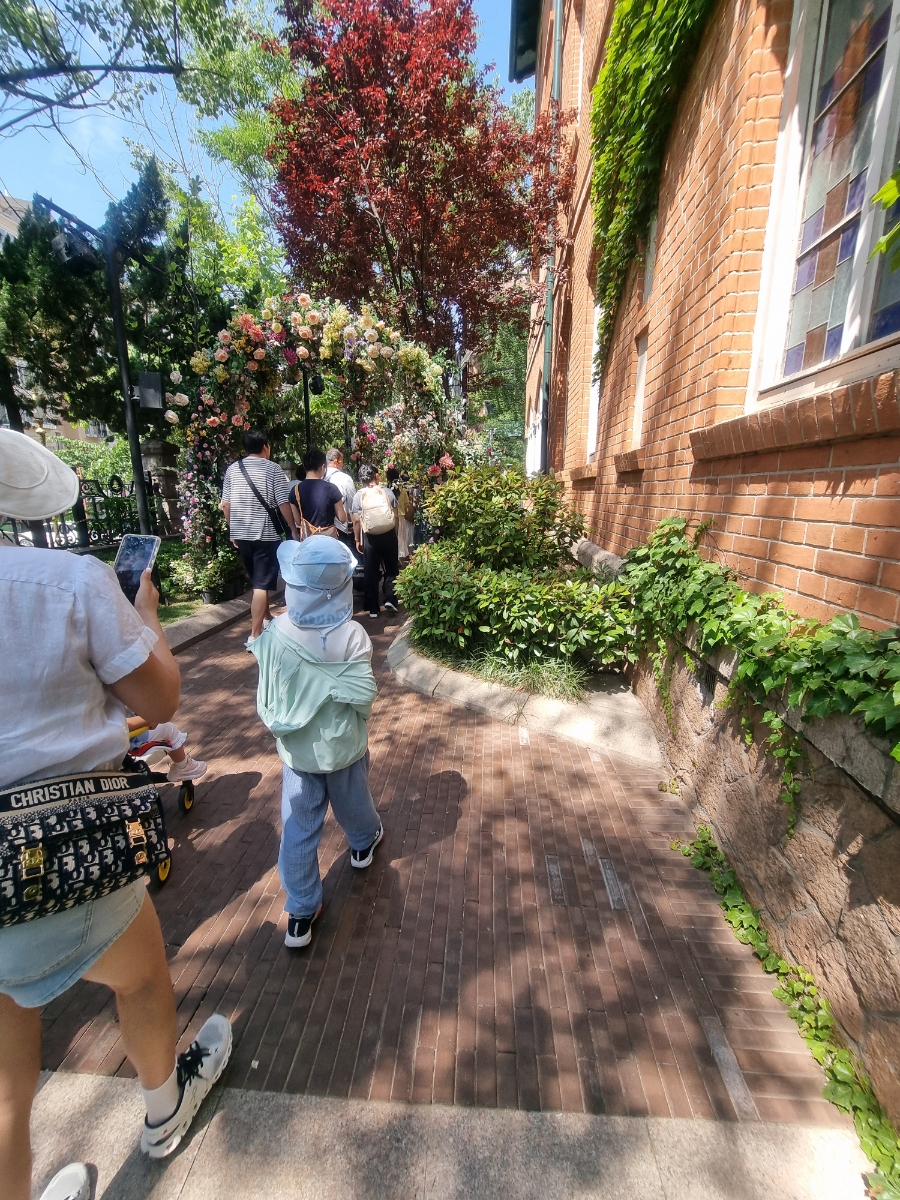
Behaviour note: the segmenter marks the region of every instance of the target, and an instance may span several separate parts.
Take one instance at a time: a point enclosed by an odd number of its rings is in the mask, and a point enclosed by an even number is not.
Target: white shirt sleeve
[[[89,659],[101,682],[107,685],[117,682],[143,664],[148,658],[158,638],[143,622],[125,596],[111,567],[90,556],[80,557],[76,597],[84,619]]]
[[[373,645],[365,629],[358,622],[350,621],[348,635],[344,653],[344,661],[370,660],[372,656]]]

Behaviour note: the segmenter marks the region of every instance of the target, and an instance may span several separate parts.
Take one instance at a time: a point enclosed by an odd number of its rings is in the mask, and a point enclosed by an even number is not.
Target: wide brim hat
[[[79,497],[80,483],[75,471],[39,443],[20,432],[8,429],[0,429],[0,514],[8,518],[25,521],[40,520],[58,515],[72,507]]]
[[[351,618],[353,613],[352,577],[358,561],[349,548],[337,539],[322,535],[313,535],[301,542],[286,541],[279,544],[277,553],[282,576],[285,581],[285,600],[290,621],[300,628],[315,629],[325,634]]]

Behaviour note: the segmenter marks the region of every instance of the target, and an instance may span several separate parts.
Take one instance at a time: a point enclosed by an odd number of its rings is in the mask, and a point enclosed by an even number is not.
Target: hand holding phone
[[[133,605],[141,582],[141,576],[144,571],[153,568],[161,542],[159,536],[128,534],[123,537],[116,557],[114,568],[123,592]]]

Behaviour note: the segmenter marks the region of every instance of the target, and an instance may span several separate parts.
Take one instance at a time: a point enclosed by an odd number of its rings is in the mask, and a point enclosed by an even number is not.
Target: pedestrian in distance
[[[170,721],[179,704],[180,676],[157,617],[158,594],[146,570],[132,607],[111,568],[95,558],[49,549],[0,545],[0,654],[4,664],[0,703],[0,1003],[0,1192],[5,1200],[28,1200],[32,1195],[29,1120],[40,1071],[42,1009],[83,978],[109,987],[115,995],[121,1041],[138,1077],[146,1109],[140,1149],[155,1159],[167,1156],[181,1143],[200,1105],[228,1062],[232,1041],[230,1022],[221,1015],[210,1016],[189,1049],[176,1057],[176,1007],[160,924],[139,869],[147,854],[127,868],[126,838],[108,824],[100,856],[95,849],[96,817],[88,799],[120,768],[130,743],[125,714],[130,707],[155,726]],[[80,495],[77,475],[47,450],[19,432],[0,430],[0,513],[23,521],[40,521],[68,510]],[[90,1178],[84,1163],[72,1163],[59,1172],[42,1193],[42,1200],[89,1200]],[[28,852],[16,843],[23,804],[28,806],[28,839],[41,830],[41,841]],[[51,842],[52,830],[71,819],[79,831],[69,849]]]
[[[343,501],[347,516],[346,522],[338,519],[336,523],[339,538],[352,552],[355,548],[355,542],[352,523],[349,515],[356,490],[356,485],[350,474],[344,470],[344,453],[342,449],[336,447],[329,450],[326,455],[326,466],[325,479],[339,488],[342,494]]]
[[[278,550],[287,608],[253,644],[252,651],[259,663],[257,705],[259,716],[276,738],[277,751],[283,762],[282,833],[278,864],[288,918],[285,946],[294,949],[310,945],[312,924],[322,911],[322,885],[318,862],[318,848],[329,803],[349,842],[351,868],[367,868],[384,833],[368,784],[369,761],[367,724],[377,690],[371,664],[372,644],[364,628],[352,620],[354,555],[337,539],[314,534],[299,543],[283,543]]]
[[[363,555],[364,575],[364,600],[370,618],[377,619],[379,615],[379,590],[381,570],[384,569],[384,605],[389,611],[398,612],[393,584],[399,572],[396,514],[397,501],[390,488],[380,486],[377,468],[366,463],[359,470],[360,487],[354,498],[351,509],[357,550]]]
[[[242,435],[246,455],[229,466],[224,476],[221,507],[229,529],[229,536],[241,559],[252,587],[250,636],[245,644],[248,650],[270,620],[269,593],[277,588],[278,572],[277,547],[284,536],[300,539],[290,499],[290,486],[282,469],[270,459],[271,450],[267,434],[260,429],[249,429]]]
[[[339,534],[336,521],[348,521],[341,490],[334,484],[325,480],[326,457],[323,451],[313,448],[308,450],[304,458],[305,479],[294,484],[291,490],[291,500],[295,521],[299,527],[302,539],[317,533],[336,538]]]

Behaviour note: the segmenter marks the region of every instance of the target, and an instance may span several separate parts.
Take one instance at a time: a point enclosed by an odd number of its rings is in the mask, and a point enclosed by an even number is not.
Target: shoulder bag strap
[[[250,477],[245,465],[243,457],[237,461],[239,468],[250,488],[257,500],[267,513],[276,531],[283,537],[289,535],[290,531],[283,517],[279,511],[268,504],[264,499]]]

